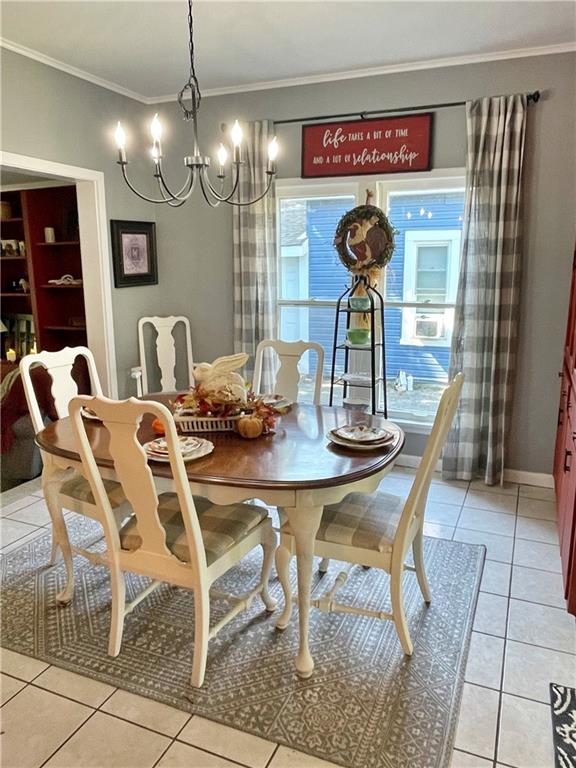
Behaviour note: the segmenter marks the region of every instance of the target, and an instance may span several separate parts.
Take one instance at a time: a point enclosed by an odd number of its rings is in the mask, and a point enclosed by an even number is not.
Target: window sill
[[[389,415],[388,419],[400,427],[401,427],[404,432],[408,434],[419,434],[430,435],[432,428],[432,423],[426,423],[399,418],[395,418],[393,415]]]

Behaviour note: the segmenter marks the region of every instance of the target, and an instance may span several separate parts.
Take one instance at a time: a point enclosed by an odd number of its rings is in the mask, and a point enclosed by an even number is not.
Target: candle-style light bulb
[[[231,137],[234,147],[239,147],[242,141],[243,137],[243,131],[237,119],[232,126],[231,133]]]
[[[117,146],[118,150],[124,150],[126,145],[126,135],[124,130],[119,120],[115,132],[115,139]]]
[[[162,134],[162,126],[157,113],[156,113],[151,123],[151,127],[150,128],[152,137],[155,142],[160,142]]]
[[[271,163],[274,163],[278,155],[279,149],[278,141],[275,135],[269,143],[268,148],[268,158]]]
[[[153,159],[156,164],[159,162],[160,156],[158,145],[156,143],[152,146],[151,151],[151,155]]]
[[[119,120],[115,132],[115,139],[118,150],[118,160],[117,162],[123,166],[127,163],[126,154],[125,148],[126,144],[126,135],[124,130]]]
[[[220,167],[223,168],[227,161],[228,153],[224,145],[221,142],[217,151],[217,156],[218,162]]]

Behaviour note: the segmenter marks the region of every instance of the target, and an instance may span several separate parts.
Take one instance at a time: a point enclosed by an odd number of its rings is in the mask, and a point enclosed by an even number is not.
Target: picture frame
[[[128,287],[158,284],[158,277],[155,223],[121,220],[111,220],[111,237],[115,287]]]

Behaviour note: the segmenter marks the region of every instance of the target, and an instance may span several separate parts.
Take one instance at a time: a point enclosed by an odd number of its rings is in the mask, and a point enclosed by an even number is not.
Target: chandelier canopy
[[[178,102],[183,113],[185,121],[191,121],[193,137],[193,153],[184,157],[184,164],[188,171],[187,179],[182,187],[176,193],[169,187],[164,175],[162,165],[162,126],[157,113],[153,118],[150,128],[152,140],[151,155],[153,166],[153,174],[159,188],[160,198],[154,198],[138,191],[128,177],[127,170],[126,135],[120,121],[117,125],[115,136],[118,152],[118,161],[126,184],[139,198],[152,203],[180,207],[190,198],[198,181],[205,200],[213,208],[223,202],[236,206],[250,205],[262,199],[269,191],[276,172],[276,159],[279,147],[275,136],[268,145],[268,161],[265,173],[267,178],[264,191],[250,200],[240,200],[238,195],[241,167],[244,162],[242,158],[243,131],[237,119],[234,123],[230,135],[232,146],[232,177],[229,190],[225,193],[226,177],[226,169],[229,152],[222,142],[217,152],[219,189],[215,187],[210,180],[208,170],[211,163],[210,157],[201,155],[198,138],[198,115],[201,99],[201,94],[195,70],[194,43],[194,29],[192,7],[192,0],[188,0],[188,15],[190,70],[188,80],[178,94]],[[186,106],[185,99],[190,101],[190,107]]]

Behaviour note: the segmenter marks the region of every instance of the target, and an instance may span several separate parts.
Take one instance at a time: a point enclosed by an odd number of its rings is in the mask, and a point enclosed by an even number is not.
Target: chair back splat
[[[52,379],[51,393],[54,400],[55,408],[59,418],[67,416],[70,400],[78,394],[78,387],[72,375],[72,369],[78,357],[84,358],[87,364],[91,385],[91,389],[94,394],[101,395],[102,391],[94,358],[88,347],[79,346],[77,347],[67,347],[58,351],[43,351],[39,353],[26,355],[20,362],[20,370],[27,402],[34,430],[36,434],[44,428],[41,412],[31,379],[30,370],[33,365],[40,365],[44,367]]]
[[[136,437],[144,414],[150,414],[163,423],[177,497],[184,524],[190,558],[190,565],[195,575],[206,568],[206,558],[196,511],[179,445],[174,421],[168,409],[163,404],[133,398],[123,401],[116,401],[101,397],[86,397],[78,396],[70,404],[70,412],[78,441],[83,467],[98,506],[105,511],[114,542],[113,549],[119,552],[120,544],[112,510],[86,431],[81,412],[83,407],[89,407],[101,420],[109,435],[109,448],[114,464],[115,474],[135,515],[141,543],[139,548],[129,553],[130,570],[141,571],[143,567],[146,573],[155,572],[160,579],[164,570],[182,570],[183,564],[169,549],[166,542],[166,531],[158,515],[158,496],[145,451]]]
[[[152,371],[148,368],[145,338],[145,326],[150,325],[156,330],[155,348],[157,365],[160,370],[160,388],[162,392],[173,392],[177,390],[176,377],[177,352],[174,332],[177,326],[182,325],[184,330],[185,337],[186,371],[188,380],[185,386],[191,386],[193,382],[192,370],[193,366],[190,323],[186,316],[172,316],[166,317],[150,316],[141,318],[138,322],[138,339],[141,375],[142,379],[137,392],[140,396],[151,391],[153,380]]]
[[[279,393],[294,401],[298,400],[298,389],[300,381],[300,373],[298,369],[299,361],[307,351],[315,351],[317,360],[313,400],[314,404],[320,404],[324,362],[324,349],[319,343],[301,341],[289,342],[277,340],[263,340],[258,346],[256,351],[253,389],[255,393],[261,393],[263,360],[265,349],[273,349],[279,362],[273,387],[274,393]]]

